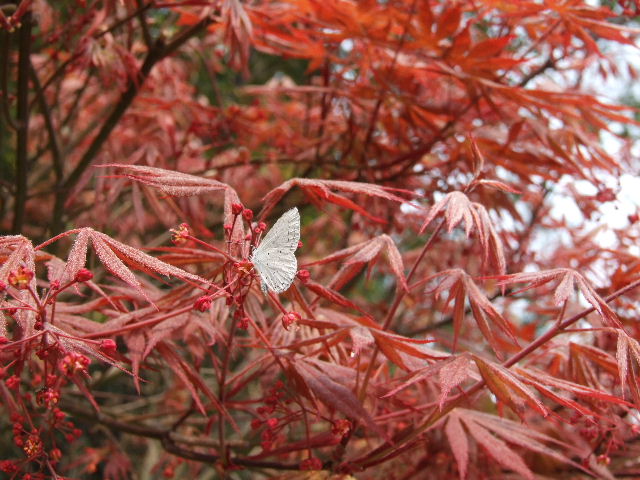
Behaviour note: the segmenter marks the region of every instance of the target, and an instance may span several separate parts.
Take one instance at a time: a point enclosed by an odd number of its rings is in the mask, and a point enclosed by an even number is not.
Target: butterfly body
[[[297,272],[297,262],[295,254],[300,237],[300,217],[297,208],[292,208],[283,214],[276,222],[253,252],[250,259],[259,274],[261,281],[261,287],[264,293],[268,289],[276,293],[281,293],[287,290],[293,281]]]

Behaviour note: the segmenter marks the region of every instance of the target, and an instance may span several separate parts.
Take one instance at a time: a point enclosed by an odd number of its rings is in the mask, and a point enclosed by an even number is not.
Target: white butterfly
[[[260,276],[262,289],[265,294],[268,289],[276,293],[281,293],[287,290],[292,283],[297,272],[297,261],[294,253],[297,248],[300,237],[300,216],[298,210],[294,207],[283,214],[264,237],[259,245],[253,252],[250,259]]]

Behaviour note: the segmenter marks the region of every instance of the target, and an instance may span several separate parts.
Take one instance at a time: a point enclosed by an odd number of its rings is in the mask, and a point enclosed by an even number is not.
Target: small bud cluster
[[[90,363],[89,358],[81,354],[71,352],[64,356],[60,363],[59,369],[66,375],[70,377],[78,373],[87,373],[88,367]]]
[[[278,438],[280,420],[273,415],[279,403],[283,402],[284,392],[282,392],[284,385],[283,381],[278,381],[273,387],[269,389],[263,400],[264,405],[259,407],[256,412],[259,417],[252,420],[251,425],[253,431],[265,427],[261,434],[261,445],[263,450],[267,451],[271,450]]]
[[[341,439],[348,435],[351,431],[353,427],[352,423],[346,419],[339,419],[333,422],[331,431],[333,435],[341,438]]]
[[[291,328],[295,329],[299,328],[298,322],[302,319],[301,315],[297,312],[293,311],[283,315],[282,320],[282,324],[285,330],[290,330]]]
[[[34,272],[24,266],[20,266],[15,270],[10,272],[8,277],[8,281],[10,285],[19,290],[24,290],[28,288],[30,283],[34,276]]]
[[[181,223],[177,229],[170,229],[171,235],[172,233],[171,239],[172,243],[177,246],[182,246],[188,243],[190,239],[190,230],[189,225],[185,223]]]
[[[211,306],[212,300],[210,296],[205,295],[198,298],[194,304],[194,309],[195,309],[201,312],[205,312],[205,311],[209,310],[210,306]]]

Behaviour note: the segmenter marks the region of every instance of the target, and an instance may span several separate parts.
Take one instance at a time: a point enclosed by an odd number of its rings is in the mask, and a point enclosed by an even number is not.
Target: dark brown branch
[[[184,448],[175,443],[180,439],[174,433],[172,428],[166,429],[120,421],[103,413],[89,410],[67,401],[61,404],[62,410],[74,416],[83,418],[89,421],[95,422],[108,427],[113,430],[123,432],[142,437],[160,440],[166,451],[182,458],[207,463],[217,463],[221,458],[217,455],[204,453]],[[230,465],[237,465],[252,468],[268,468],[280,470],[299,470],[299,465],[239,458],[235,458],[230,461]]]
[[[7,123],[12,129],[17,130],[18,126],[13,119],[10,112],[9,105],[8,80],[9,70],[9,60],[10,56],[9,52],[10,48],[10,33],[5,30],[0,30],[0,101],[2,104],[2,113]]]
[[[153,48],[154,42],[149,29],[146,19],[145,14],[145,10],[148,9],[151,3],[144,5],[142,0],[137,0],[138,10],[136,14],[141,26],[145,43],[149,49]]]
[[[37,100],[44,118],[45,127],[49,137],[49,148],[51,152],[55,174],[58,181],[61,181],[63,176],[62,159],[58,138],[51,114],[51,111],[47,102],[39,80],[38,75],[32,63],[30,62],[29,67],[31,79],[35,89]]]
[[[31,12],[29,11],[22,16],[18,42],[19,48],[18,71],[17,102],[17,120],[16,169],[16,192],[14,200],[14,215],[12,229],[14,233],[20,233],[23,227],[27,195],[28,151],[29,109],[29,78],[32,22]]]

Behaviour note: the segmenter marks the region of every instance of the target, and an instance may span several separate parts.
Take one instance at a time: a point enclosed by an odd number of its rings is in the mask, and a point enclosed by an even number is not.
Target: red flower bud
[[[290,312],[282,316],[282,323],[285,330],[289,330],[292,326],[297,329],[297,323],[300,319],[301,321],[301,315],[299,313],[295,312]]]
[[[343,437],[349,433],[352,428],[352,425],[350,421],[346,419],[338,419],[333,423],[332,430],[332,434],[336,436]]]
[[[238,323],[238,328],[242,330],[247,330],[249,326],[250,322],[248,317],[244,317],[240,319]]]
[[[255,430],[259,429],[262,425],[262,421],[259,419],[253,419],[251,422],[251,427],[254,431]]]
[[[251,221],[253,218],[254,214],[252,210],[248,209],[244,209],[242,212],[242,214],[243,218],[247,221]]]
[[[300,470],[322,470],[322,462],[320,459],[313,457],[301,461],[300,466]]]
[[[231,207],[231,212],[232,210],[233,215],[239,215],[242,213],[243,213],[244,208],[242,204],[238,203],[234,203]]]
[[[92,279],[93,277],[93,273],[89,270],[85,268],[81,268],[83,269],[78,270],[74,278],[75,281],[80,283],[88,281]]]
[[[171,240],[173,244],[178,246],[186,244],[189,240],[190,232],[188,224],[182,222],[177,229],[169,229],[172,234]]]
[[[13,390],[17,390],[20,384],[20,379],[17,375],[13,375],[11,376],[5,380],[5,383],[8,388]]]
[[[272,447],[273,442],[271,441],[262,441],[261,444],[263,451],[270,451]]]
[[[59,462],[62,457],[62,453],[60,449],[58,448],[53,448],[49,453],[49,458],[54,462]]]
[[[305,269],[302,269],[297,272],[297,277],[304,283],[310,279],[310,275],[311,276],[309,271]]]
[[[110,355],[112,355],[116,352],[117,348],[116,342],[114,340],[110,339],[103,339],[100,344],[100,349],[106,353]]]
[[[79,372],[87,372],[88,367],[90,363],[89,358],[81,354],[76,353],[72,352],[67,354],[60,362],[59,366],[61,371],[67,376],[71,376]]]
[[[298,249],[303,247],[303,243],[302,241],[298,241],[297,249],[298,247]]]
[[[194,304],[194,309],[199,310],[197,311],[203,312],[207,311],[210,307],[212,302],[211,303],[211,298],[207,296],[202,296],[198,298]]]

